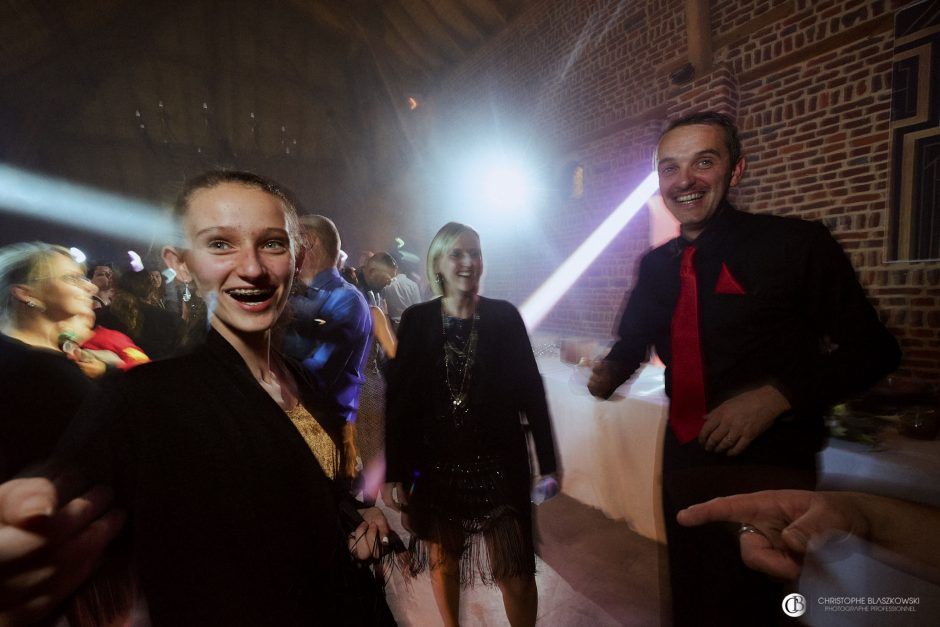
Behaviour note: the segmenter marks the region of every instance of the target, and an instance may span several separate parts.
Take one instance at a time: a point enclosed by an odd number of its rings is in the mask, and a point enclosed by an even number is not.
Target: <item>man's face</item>
[[[723,128],[712,125],[689,125],[676,128],[668,132],[660,141],[657,152],[657,167],[660,191],[666,206],[680,224],[680,231],[686,239],[693,240],[702,232],[731,187],[736,187],[746,167],[743,157],[735,164],[731,164]]]
[[[365,267],[363,273],[368,288],[374,290],[381,290],[388,286],[395,274],[395,270],[380,263],[368,262]]]
[[[91,277],[91,281],[98,287],[99,291],[105,291],[111,288],[113,272],[109,266],[96,266]]]

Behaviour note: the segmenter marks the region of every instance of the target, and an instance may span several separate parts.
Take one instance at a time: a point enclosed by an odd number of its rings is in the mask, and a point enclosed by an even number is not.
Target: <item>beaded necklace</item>
[[[469,337],[462,345],[457,338],[453,340],[448,339],[448,331],[451,327],[451,322],[444,310],[442,302],[441,314],[442,319],[445,373],[445,382],[450,399],[451,409],[451,416],[459,427],[465,418],[469,416],[469,407],[467,403],[470,388],[471,374],[477,343],[477,323],[479,319],[479,313],[474,313],[470,325]]]

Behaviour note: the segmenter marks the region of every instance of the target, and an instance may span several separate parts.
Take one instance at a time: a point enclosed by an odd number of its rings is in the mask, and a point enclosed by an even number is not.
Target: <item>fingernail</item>
[[[41,495],[36,495],[25,500],[22,506],[22,513],[23,517],[38,517],[40,516],[47,517],[52,515],[54,510],[49,498]]]
[[[381,540],[382,544],[384,545],[388,545],[389,541],[389,540],[388,536],[383,536]]]

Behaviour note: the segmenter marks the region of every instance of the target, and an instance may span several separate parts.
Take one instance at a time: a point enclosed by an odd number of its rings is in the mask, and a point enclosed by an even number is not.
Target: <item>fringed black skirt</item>
[[[535,556],[528,472],[510,472],[512,466],[495,457],[478,456],[470,461],[432,463],[415,481],[406,511],[412,532],[411,549],[414,573],[433,567],[428,543],[439,544],[446,554],[459,560],[461,585],[471,585],[479,580],[487,584],[514,577],[532,577],[535,573]]]

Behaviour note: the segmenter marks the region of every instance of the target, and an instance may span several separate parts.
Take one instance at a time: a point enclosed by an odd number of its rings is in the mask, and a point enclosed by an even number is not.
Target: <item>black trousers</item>
[[[814,489],[816,484],[815,453],[816,443],[807,438],[792,447],[785,446],[791,434],[755,441],[754,450],[735,457],[706,452],[696,440],[681,446],[667,427],[663,466],[663,506],[667,537],[674,626],[679,627],[739,626],[750,627],[786,624],[788,620],[781,608],[785,585],[747,567],[741,560],[737,532],[740,523],[714,523],[692,528],[681,527],[676,521],[676,513],[685,507],[721,496],[772,489]]]

